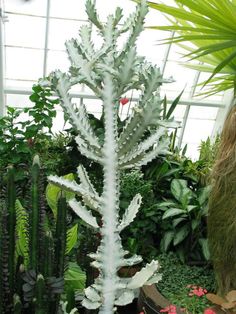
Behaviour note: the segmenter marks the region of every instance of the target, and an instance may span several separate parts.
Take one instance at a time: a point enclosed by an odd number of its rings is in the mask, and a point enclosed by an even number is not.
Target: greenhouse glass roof
[[[1,44],[0,59],[0,88],[0,115],[4,114],[6,106],[21,107],[31,106],[32,104],[29,99],[32,85],[41,77],[46,76],[52,71],[59,68],[63,71],[67,71],[69,66],[64,44],[66,40],[77,36],[81,24],[88,23],[85,8],[85,0],[1,0],[1,12],[0,35]],[[181,48],[175,45],[160,45],[160,39],[166,38],[167,33],[156,30],[145,29],[138,41],[138,54],[145,56],[147,60],[158,65],[166,78],[172,77],[175,81],[170,84],[164,84],[162,88],[162,96],[166,95],[168,102],[173,101],[180,93],[184,89],[181,99],[174,113],[175,118],[183,124],[178,133],[178,147],[188,144],[187,155],[196,158],[198,154],[198,148],[201,140],[206,140],[208,136],[214,137],[220,128],[232,99],[231,93],[227,92],[204,98],[197,96],[200,90],[198,83],[206,79],[206,74],[184,67]],[[114,12],[114,8],[118,6],[122,7],[125,16],[133,12],[135,5],[131,0],[95,0],[101,20],[105,21],[107,14]],[[82,98],[90,112],[99,115],[101,111],[101,105],[91,92],[80,85],[73,88],[73,97],[78,104]],[[159,12],[151,10],[146,19],[146,26],[157,25],[166,25],[167,19]],[[54,128],[55,132],[63,129],[63,113],[59,109]],[[121,114],[124,119],[132,106],[132,100],[129,105],[122,107]],[[99,46],[99,38],[95,32],[93,36],[95,41]],[[135,101],[135,95],[125,95],[128,97]],[[165,0],[165,4],[174,2]]]

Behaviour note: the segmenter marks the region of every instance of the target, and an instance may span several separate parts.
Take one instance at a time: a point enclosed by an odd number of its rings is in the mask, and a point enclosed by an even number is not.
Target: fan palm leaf
[[[203,84],[208,84],[208,94],[212,94],[229,89],[235,89],[236,73],[236,0],[175,0],[175,6],[168,5],[161,3],[148,2],[149,7],[164,13],[170,22],[169,26],[152,26],[151,29],[156,29],[175,32],[175,37],[164,39],[164,43],[175,43],[179,44],[187,50],[185,56],[192,60],[196,59],[205,64],[196,65],[190,62],[187,66],[194,69],[210,73],[209,78]],[[191,42],[193,47],[188,47],[182,42]],[[139,3],[139,0],[134,1]]]

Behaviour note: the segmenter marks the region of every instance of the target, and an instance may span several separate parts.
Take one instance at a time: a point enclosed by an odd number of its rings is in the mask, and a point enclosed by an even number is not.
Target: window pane
[[[180,65],[175,62],[168,61],[166,67],[164,74],[164,78],[168,78],[172,76],[175,81],[175,82],[168,84],[164,84],[164,88],[169,91],[178,91],[180,94],[181,90],[185,89],[183,95],[187,95],[189,96],[193,83],[196,73],[196,72],[190,69],[185,68],[184,66]]]
[[[7,94],[7,96],[6,105],[11,107],[15,107],[22,108],[31,106],[34,104],[29,100],[29,96],[27,95],[9,94]]]
[[[46,14],[46,8],[47,0],[37,0],[31,1],[11,0],[5,0],[4,3],[6,12],[7,11],[21,13],[30,14],[41,15],[45,16]]]
[[[87,20],[87,15],[85,12],[85,0],[51,0],[50,15],[53,17],[73,18],[77,19],[86,20]]]
[[[48,52],[47,65],[47,74],[57,69],[59,69],[63,72],[65,72],[69,70],[70,62],[66,53],[67,52],[59,51],[50,51]]]
[[[6,47],[6,75],[7,79],[11,79],[32,80],[38,80],[43,74],[43,51],[31,49],[18,48]]]
[[[84,22],[72,21],[61,19],[50,19],[49,36],[49,49],[65,50],[66,49],[65,44],[66,40],[68,40],[72,38],[76,38],[78,37],[80,26],[86,23]]]
[[[196,106],[192,106],[190,107],[189,118],[201,119],[204,120],[204,119],[215,120],[217,115],[218,109],[219,108],[203,107]]]
[[[23,89],[27,89],[27,90],[32,87],[32,85],[36,83],[38,81],[36,80],[31,80],[25,81],[27,80],[15,80],[7,79],[5,80],[6,84],[6,89],[13,89],[15,88],[20,89],[18,88]]]
[[[214,125],[214,121],[210,120],[204,120],[188,119],[187,122],[185,131],[183,139],[183,142],[188,143],[199,143],[200,145],[201,140],[206,140],[209,135],[210,137],[213,130]]]
[[[44,48],[45,40],[45,18],[16,15],[14,14],[9,14],[9,22],[5,24],[6,26],[6,45],[17,46],[29,47],[38,48]]]
[[[159,38],[157,37],[158,33],[154,30],[144,30],[146,31],[142,32],[138,40],[137,44],[137,48],[138,54],[146,57],[148,61],[158,65],[159,66],[161,66],[166,50],[166,46],[160,46],[157,41]]]

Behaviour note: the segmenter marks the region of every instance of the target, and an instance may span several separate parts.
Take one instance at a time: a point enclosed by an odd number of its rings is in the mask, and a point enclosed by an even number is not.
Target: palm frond
[[[187,63],[188,67],[210,73],[209,79],[205,83],[209,88],[209,94],[222,90],[232,89],[235,85],[236,63],[236,0],[226,0],[222,1],[216,0],[175,0],[176,6],[165,5],[164,3],[156,3],[148,1],[149,7],[165,14],[169,21],[170,25],[166,26],[152,26],[149,28],[167,31],[174,31],[176,35],[174,37],[165,39],[163,43],[175,43],[179,44],[186,49],[186,56],[191,60],[196,59],[205,65],[193,65],[191,62]],[[185,42],[191,42],[195,48],[186,47],[183,43]],[[213,80],[217,74],[222,77]],[[138,2],[141,0],[134,0],[133,1]],[[222,86],[217,86],[220,82]]]

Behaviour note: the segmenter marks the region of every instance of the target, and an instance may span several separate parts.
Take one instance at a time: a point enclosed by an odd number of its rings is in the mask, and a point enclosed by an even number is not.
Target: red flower
[[[216,312],[210,308],[204,310],[204,314],[216,314]]]
[[[129,99],[125,97],[123,98],[122,99],[121,97],[120,102],[122,106],[126,105],[129,101]]]

